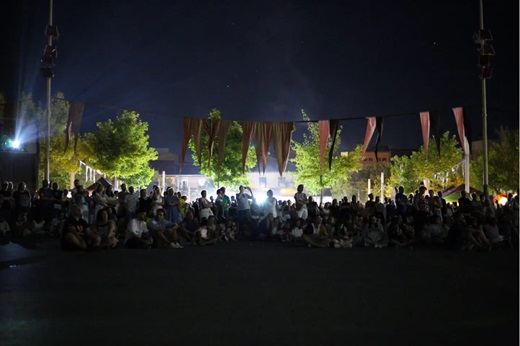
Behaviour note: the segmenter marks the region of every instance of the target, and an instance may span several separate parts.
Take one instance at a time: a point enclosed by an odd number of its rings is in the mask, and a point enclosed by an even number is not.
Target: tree
[[[96,167],[105,173],[110,177],[117,178],[121,181],[129,185],[138,185],[145,186],[149,184],[154,173],[153,169],[150,167],[149,162],[157,159],[158,155],[155,149],[149,147],[148,123],[141,121],[138,113],[130,111],[124,111],[115,121],[109,120],[105,122],[97,122],[98,131],[93,134],[87,134],[86,139],[91,155],[87,161],[91,167]]]
[[[504,192],[517,191],[519,184],[519,133],[518,129],[512,130],[502,127],[497,130],[497,139],[489,142],[488,151],[488,177],[489,189],[496,194]],[[484,162],[482,149],[477,149],[472,155],[472,160],[470,166],[470,177],[472,186],[483,186],[483,170]]]
[[[190,139],[188,145],[192,153],[192,157],[195,165],[200,167],[201,173],[212,179],[217,186],[225,186],[235,190],[241,185],[250,185],[246,175],[242,173],[242,127],[238,122],[234,121],[230,127],[226,141],[224,154],[221,164],[218,163],[218,156],[217,152],[220,138],[216,137],[214,144],[215,149],[211,159],[210,165],[208,166],[209,155],[208,144],[209,136],[204,130],[201,137],[201,162],[200,166],[196,153],[194,140]],[[245,169],[246,173],[256,165],[256,155],[253,147],[250,147],[246,156]],[[208,119],[213,120],[221,119],[221,112],[216,109],[211,109]]]
[[[320,154],[320,144],[318,124],[316,123],[308,122],[308,134],[304,134],[302,144],[292,140],[292,149],[295,153],[295,157],[290,160],[295,163],[297,169],[296,178],[297,184],[304,184],[307,190],[312,194],[319,194],[321,189],[326,188],[331,188],[332,196],[343,196],[345,187],[349,180],[349,173],[358,171],[362,166],[359,161],[362,147],[360,145],[353,151],[344,156],[336,154],[341,143],[340,136],[341,130],[338,131],[335,147],[333,154],[331,168],[329,171],[328,162],[328,156],[324,160],[325,163],[322,169],[319,158]],[[328,153],[333,141],[329,138],[327,142],[326,153]],[[307,114],[302,110],[303,119],[309,121]]]
[[[407,192],[411,192],[416,190],[421,182],[426,182],[430,189],[437,190],[441,190],[451,185],[458,185],[463,183],[461,164],[463,157],[461,148],[457,146],[458,142],[455,136],[451,136],[447,131],[441,138],[441,152],[440,157],[435,148],[430,148],[427,155],[422,145],[418,151],[413,152],[409,157],[396,157],[392,158],[391,178],[389,184],[394,187],[403,186]]]

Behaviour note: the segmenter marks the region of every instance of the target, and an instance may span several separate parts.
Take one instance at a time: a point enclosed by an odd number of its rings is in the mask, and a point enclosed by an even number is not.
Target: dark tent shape
[[[98,179],[97,182],[94,183],[88,187],[87,186],[87,190],[91,191],[95,190],[98,184],[99,184],[103,185],[105,189],[109,186],[113,185],[112,184],[110,181],[103,177],[102,177]]]
[[[442,191],[443,197],[446,197],[455,193],[461,193],[459,192],[465,190],[465,184],[462,184],[458,186],[451,186]],[[468,193],[475,193],[479,196],[483,194],[483,192],[474,188],[470,186],[470,192]]]

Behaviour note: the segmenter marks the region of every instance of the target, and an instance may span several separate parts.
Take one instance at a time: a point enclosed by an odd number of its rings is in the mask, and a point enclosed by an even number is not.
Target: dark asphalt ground
[[[28,249],[12,243],[0,246],[0,345],[306,345],[519,345],[519,250],[504,249],[487,252],[454,252],[430,248],[396,249],[389,248],[315,249],[288,246],[284,244],[251,242],[220,243],[215,246],[174,249],[134,250],[121,248],[103,252],[73,253],[61,251],[57,240],[50,240]]]

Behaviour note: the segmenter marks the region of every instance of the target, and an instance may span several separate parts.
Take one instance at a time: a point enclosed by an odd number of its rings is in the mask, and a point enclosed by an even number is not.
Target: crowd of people
[[[491,199],[462,191],[457,203],[447,203],[440,192],[429,190],[422,185],[412,193],[406,194],[403,187],[398,188],[393,198],[368,195],[365,203],[359,202],[356,195],[321,204],[305,193],[303,185],[299,185],[293,199],[277,200],[270,189],[264,202],[259,204],[250,188],[241,186],[236,194],[228,195],[225,187],[220,187],[214,196],[208,196],[204,189],[194,202],[169,187],[162,191],[158,186],[138,191],[122,183],[119,191],[114,191],[113,187],[99,184],[91,193],[76,179],[72,190],[60,190],[58,184],[44,180],[36,193],[31,194],[21,181],[15,190],[12,183],[4,181],[0,190],[0,230],[2,239],[34,236],[60,237],[63,249],[72,250],[114,249],[122,246],[133,248],[167,247],[179,249],[187,245],[206,246],[228,241],[246,240],[255,241],[276,241],[308,247],[331,248],[372,247],[376,248],[430,245],[459,250],[489,250],[505,247],[518,247],[519,219],[519,205],[518,194],[508,194],[507,202],[502,205]]]

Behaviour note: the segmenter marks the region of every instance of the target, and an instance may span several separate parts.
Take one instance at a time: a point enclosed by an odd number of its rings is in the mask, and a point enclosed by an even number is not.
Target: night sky
[[[481,135],[481,87],[477,65],[477,46],[471,38],[479,26],[479,0],[441,1],[183,1],[76,1],[54,0],[54,21],[60,32],[53,90],[63,92],[67,99],[85,101],[86,107],[81,131],[95,131],[95,122],[116,117],[119,108],[138,111],[149,124],[150,144],[155,147],[169,147],[177,153],[180,149],[182,116],[207,117],[211,108],[218,108],[227,120],[301,121],[301,108],[313,119],[359,119],[343,121],[343,150],[363,142],[367,116],[403,115],[385,118],[382,143],[397,148],[417,148],[422,143],[418,112],[435,110],[441,113],[441,130],[456,133],[451,107],[470,106],[473,138]],[[44,103],[45,79],[39,74],[40,58],[46,40],[43,34],[49,15],[49,0],[18,0],[2,4],[2,32],[0,90],[12,101],[23,92],[31,92]],[[484,22],[494,35],[494,77],[488,81],[489,136],[501,125],[518,129],[519,83],[519,16],[518,1],[494,1],[484,0]],[[300,136],[306,125],[299,124],[295,136]]]

